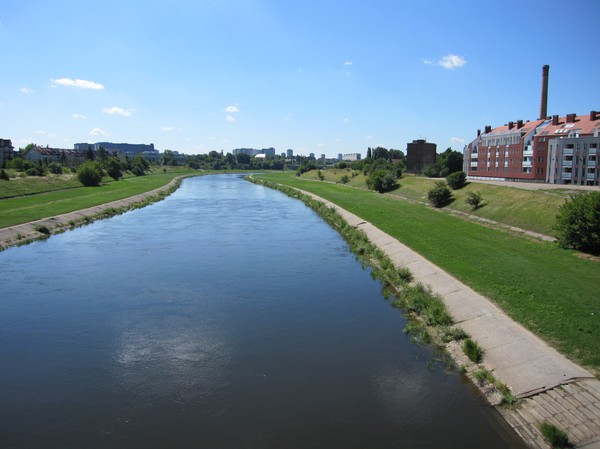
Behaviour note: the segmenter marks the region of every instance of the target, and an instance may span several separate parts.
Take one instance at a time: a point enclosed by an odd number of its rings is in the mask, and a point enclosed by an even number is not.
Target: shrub
[[[568,436],[565,432],[554,425],[547,422],[543,422],[540,426],[540,431],[544,437],[553,448],[566,448],[573,447],[569,440]]]
[[[445,181],[437,181],[434,187],[429,191],[427,195],[428,199],[433,206],[439,208],[444,206],[448,204],[452,197],[452,193],[450,189]]]
[[[481,193],[478,191],[470,191],[469,193],[468,191],[465,199],[465,203],[471,206],[473,211],[474,210],[475,210],[481,207],[482,207],[483,199]]]
[[[321,170],[317,170],[317,176],[320,181],[323,181],[325,178]]]
[[[349,179],[348,175],[344,175],[342,176],[340,181],[344,184],[348,183],[350,181],[350,177]]]
[[[4,169],[0,169],[0,180],[10,181],[9,180],[10,178],[8,174]]]
[[[106,167],[108,175],[115,180],[119,180],[123,175],[122,170],[122,163],[118,157],[110,157],[106,162]]]
[[[85,186],[98,186],[102,179],[103,174],[104,174],[100,163],[91,161],[86,161],[78,168],[77,173],[78,178],[81,183]]]
[[[463,171],[460,171],[452,173],[446,177],[446,180],[448,184],[453,190],[457,190],[460,189],[466,185],[466,175]]]
[[[397,179],[395,174],[389,171],[380,169],[371,172],[366,181],[369,189],[382,193],[393,190],[398,186]]]
[[[56,162],[53,162],[48,165],[48,167],[49,171],[54,174],[62,174],[63,172],[62,166],[60,163]]]
[[[472,362],[479,363],[482,359],[484,351],[476,342],[469,338],[464,340],[463,347],[463,351]]]
[[[578,250],[596,255],[600,255],[600,192],[592,192],[584,194],[572,195],[560,208],[556,218],[557,219],[555,227],[557,240],[560,246],[564,248],[573,248]]]
[[[35,167],[28,168],[25,172],[27,176],[45,176],[45,171],[43,167],[41,166],[33,166]]]
[[[38,224],[34,226],[34,228],[36,231],[46,235],[50,235],[50,231],[46,225],[40,224]]]

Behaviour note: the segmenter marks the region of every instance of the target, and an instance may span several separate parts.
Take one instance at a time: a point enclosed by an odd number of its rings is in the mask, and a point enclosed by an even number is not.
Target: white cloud
[[[466,60],[461,56],[453,54],[448,54],[440,59],[439,61],[431,60],[423,60],[424,64],[431,65],[440,66],[446,69],[450,70],[464,66],[466,64]]]
[[[51,78],[51,82],[54,87],[59,86],[76,87],[76,88],[96,90],[101,90],[105,88],[102,84],[91,81],[86,80],[65,78],[61,78],[56,80],[52,79]]]
[[[450,139],[451,143],[460,144],[464,143],[465,141],[465,139],[463,138],[455,137],[451,137]]]
[[[21,87],[20,90],[21,93],[28,94],[33,94],[34,92],[33,90],[27,87]]]
[[[115,115],[119,115],[127,117],[131,116],[135,111],[135,109],[124,109],[117,106],[116,106],[109,108],[107,107],[103,108],[102,112],[106,114]]]
[[[344,66],[352,66],[353,64],[353,62],[351,61],[345,61],[344,64]]]
[[[350,119],[348,117],[344,117],[343,119],[343,123],[348,123]]]
[[[235,122],[235,118],[233,116],[229,115],[227,115],[226,118],[227,121],[233,123],[231,122]]]
[[[322,148],[326,146],[324,143],[320,143],[316,146],[319,148]]]
[[[77,113],[75,113],[71,115],[71,118],[76,119],[87,119],[87,116]]]
[[[234,104],[229,106],[225,109],[227,111],[225,112],[232,113],[239,112],[239,110],[238,106]]]
[[[371,135],[367,135],[366,134],[365,139],[370,140],[374,139],[373,138]]]
[[[95,128],[91,130],[89,134],[93,136],[108,136],[108,133],[102,129],[98,128]]]
[[[166,132],[170,132],[175,130],[175,127],[173,126],[161,126],[160,128],[161,130]]]

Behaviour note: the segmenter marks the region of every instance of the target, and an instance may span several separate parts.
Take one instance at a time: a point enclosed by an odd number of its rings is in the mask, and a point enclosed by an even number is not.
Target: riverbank
[[[167,184],[159,188],[126,198],[80,210],[0,229],[0,251],[12,246],[26,244],[32,241],[45,239],[54,234],[63,232],[91,222],[98,219],[106,218],[126,212],[161,200],[177,189],[183,179],[192,175],[182,175],[174,178]]]
[[[457,342],[448,343],[446,350],[462,368],[516,432],[529,446],[540,449],[549,447],[541,435],[540,426],[543,422],[548,422],[566,431],[573,443],[582,447],[596,448],[600,443],[600,381],[587,371],[570,361],[533,334],[513,321],[491,302],[395,239],[364,220],[331,202],[311,193],[297,189],[303,194],[315,199],[333,209],[351,225],[363,231],[372,243],[381,249],[394,263],[397,268],[408,268],[414,276],[414,280],[430,287],[434,293],[442,297],[454,320],[476,340],[485,351],[484,360],[478,364],[470,362]],[[488,382],[480,382],[478,374],[483,372],[492,373],[495,378],[507,385],[519,400],[514,406],[500,406],[500,397]]]

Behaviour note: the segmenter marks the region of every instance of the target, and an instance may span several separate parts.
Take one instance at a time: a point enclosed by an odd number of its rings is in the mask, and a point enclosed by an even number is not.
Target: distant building
[[[407,154],[406,158],[407,168],[407,172],[412,173],[421,173],[424,167],[433,163],[436,161],[436,153],[437,145],[433,143],[429,143],[423,139],[413,140],[412,143],[407,144]]]
[[[324,161],[326,159],[326,155],[325,154],[321,154],[320,159]]]
[[[14,153],[14,148],[10,139],[0,139],[0,166],[3,166],[6,161],[13,159]]]
[[[41,161],[46,163],[57,162],[70,165],[77,165],[85,161],[87,151],[82,151],[71,149],[65,149],[35,146],[29,150],[25,156],[26,159],[36,162]]]
[[[286,152],[286,157],[290,159],[293,158],[293,151],[292,149],[288,149]]]
[[[340,153],[339,152],[337,159],[338,161],[342,161],[343,159],[343,155]]]
[[[277,151],[271,147],[270,148],[262,149],[244,148],[234,149],[232,152],[233,155],[236,156],[240,154],[246,154],[252,157],[262,154],[268,157],[274,157]]]
[[[349,154],[344,154],[342,158],[343,161],[356,161],[361,160],[361,154],[359,153],[347,153]]]
[[[93,144],[85,143],[78,143],[74,144],[74,149],[80,151],[87,151],[89,147],[96,152],[102,147],[106,151],[110,153],[119,153],[123,156],[127,156],[131,158],[138,154],[146,153],[146,155],[159,154],[158,150],[155,149],[154,144],[136,144],[122,143],[102,142],[98,142]]]

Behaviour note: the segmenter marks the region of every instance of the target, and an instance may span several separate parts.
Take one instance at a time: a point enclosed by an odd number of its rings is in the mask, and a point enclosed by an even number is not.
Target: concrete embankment
[[[31,222],[0,229],[0,251],[8,247],[19,245],[35,240],[47,238],[49,234],[55,234],[81,225],[119,212],[123,212],[147,203],[157,201],[176,188],[185,176],[179,176],[174,178],[167,184],[159,188],[123,199],[84,209]]]
[[[455,322],[467,332],[485,351],[484,361],[477,366],[468,360],[459,344],[455,342],[448,345],[447,350],[460,366],[466,366],[469,373],[483,368],[493,373],[496,378],[509,387],[512,394],[520,400],[513,406],[499,406],[499,396],[481,386],[482,391],[516,432],[530,447],[542,449],[550,447],[542,437],[539,426],[546,421],[566,431],[572,443],[579,447],[600,449],[600,381],[589,372],[568,359],[535,335],[511,319],[493,303],[392,237],[359,217],[318,196],[305,191],[300,191],[334,209],[351,225],[364,231],[370,241],[384,251],[397,268],[406,267],[412,272],[415,281],[431,287],[432,291],[442,297]]]

